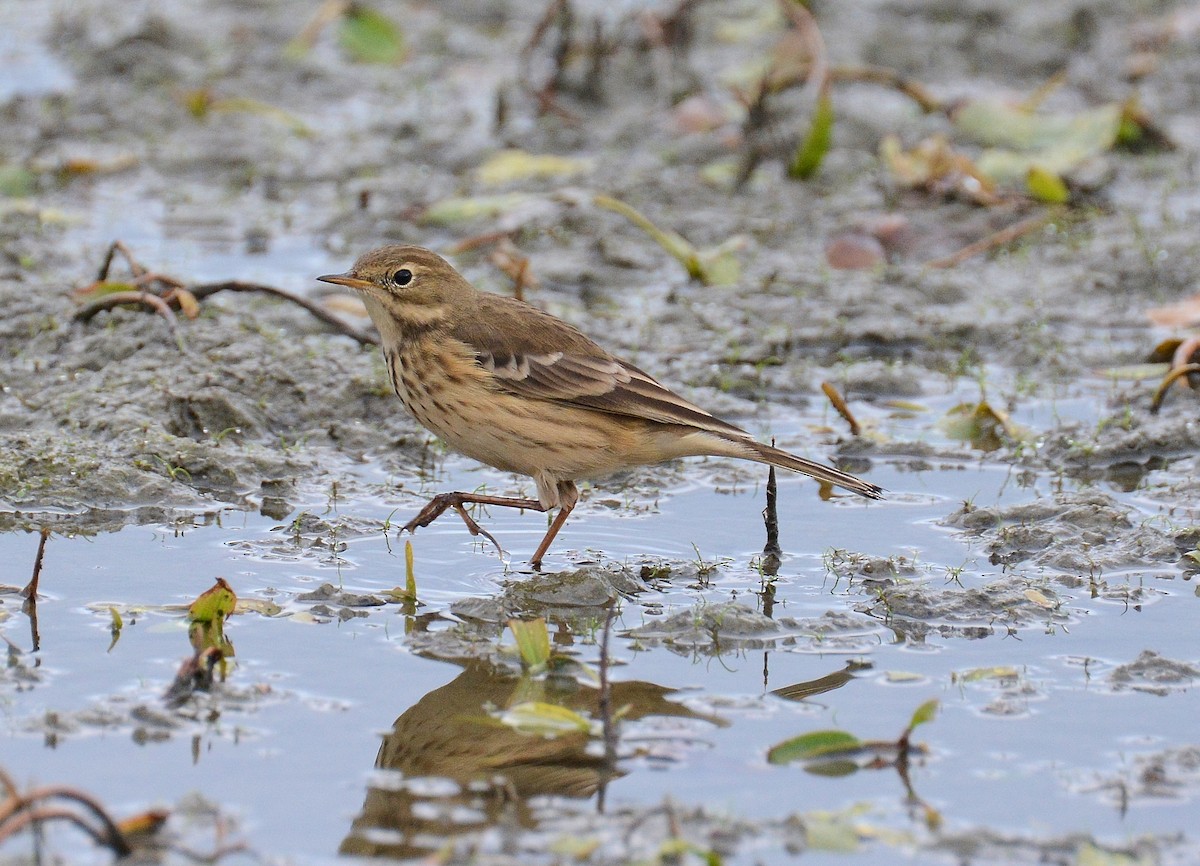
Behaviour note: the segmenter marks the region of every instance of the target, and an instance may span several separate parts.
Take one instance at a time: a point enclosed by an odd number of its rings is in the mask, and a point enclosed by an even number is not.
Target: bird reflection
[[[471,659],[454,681],[430,692],[399,717],[385,737],[376,760],[376,768],[384,771],[367,791],[363,809],[340,848],[344,854],[407,858],[427,855],[443,847],[450,837],[494,826],[534,828],[539,818],[530,798],[552,795],[584,800],[602,794],[606,783],[623,775],[600,741],[581,731],[550,738],[524,733],[496,723],[486,712],[487,706],[504,708],[529,699],[553,703],[594,719],[600,717],[600,689],[563,676],[534,681],[485,661]],[[635,720],[649,716],[715,719],[704,717],[669,699],[674,690],[646,682],[612,682],[609,706],[623,710],[622,720]]]

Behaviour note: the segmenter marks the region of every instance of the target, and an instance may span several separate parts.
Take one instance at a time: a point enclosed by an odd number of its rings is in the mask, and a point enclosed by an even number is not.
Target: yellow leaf
[[[1063,204],[1070,200],[1070,192],[1065,182],[1055,173],[1035,164],[1029,167],[1026,178],[1026,187],[1031,196],[1039,201],[1054,204]]]
[[[591,171],[595,163],[589,159],[578,159],[554,155],[535,155],[519,149],[506,149],[495,154],[485,161],[476,171],[476,177],[482,184],[497,185],[535,178],[570,177]]]

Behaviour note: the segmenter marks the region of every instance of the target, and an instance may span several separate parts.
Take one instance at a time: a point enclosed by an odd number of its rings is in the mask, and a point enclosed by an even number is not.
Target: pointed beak
[[[368,290],[374,287],[370,281],[364,280],[354,276],[350,273],[319,276],[316,280],[341,285],[358,290]]]

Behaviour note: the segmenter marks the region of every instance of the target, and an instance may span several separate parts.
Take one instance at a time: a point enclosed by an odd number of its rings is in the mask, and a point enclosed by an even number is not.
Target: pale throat
[[[449,311],[443,304],[431,305],[407,302],[393,298],[385,301],[372,294],[364,293],[362,297],[367,310],[379,333],[384,345],[400,343],[411,339],[414,331],[425,330],[445,319]]]

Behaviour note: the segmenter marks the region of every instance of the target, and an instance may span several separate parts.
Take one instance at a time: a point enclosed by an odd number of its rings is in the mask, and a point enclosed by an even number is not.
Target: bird
[[[576,481],[601,478],[622,470],[688,456],[718,456],[740,458],[795,471],[871,499],[883,499],[883,488],[843,471],[756,441],[750,433],[717,417],[670,390],[641,369],[615,356],[574,326],[526,302],[477,289],[440,255],[421,246],[392,244],[365,252],[346,273],[320,276],[318,280],[356,290],[377,330],[392,386],[407,411],[451,449],[497,469],[530,477],[536,486],[537,499],[464,492],[438,493],[401,531],[414,532],[454,508],[473,536],[483,535],[500,549],[500,544],[465,511],[465,504],[482,504],[546,512],[559,509],[529,562],[536,570],[580,498]]]

